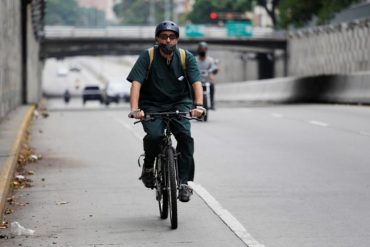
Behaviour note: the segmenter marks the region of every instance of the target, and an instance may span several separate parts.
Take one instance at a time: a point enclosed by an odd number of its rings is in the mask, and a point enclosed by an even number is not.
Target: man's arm
[[[199,107],[198,109],[197,107],[192,110],[192,116],[195,117],[199,118],[200,117],[206,112],[203,111],[205,111],[203,107],[203,90],[202,85],[200,81],[197,81],[192,84],[192,85],[194,96],[194,102],[196,106],[200,106]]]
[[[202,85],[200,81],[196,81],[198,82],[194,82],[192,85],[194,96],[194,101],[195,105],[203,105],[203,89]]]
[[[144,117],[144,113],[143,111],[139,109],[139,98],[141,86],[141,83],[137,81],[133,81],[131,85],[130,94],[130,102],[131,116],[132,116],[137,119]]]

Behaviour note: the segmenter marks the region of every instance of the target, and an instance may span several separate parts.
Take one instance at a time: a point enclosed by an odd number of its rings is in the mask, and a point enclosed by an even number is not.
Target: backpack
[[[187,68],[186,67],[186,51],[184,49],[180,48],[179,47],[180,57],[181,65],[186,79],[186,73],[185,73]],[[152,47],[148,49],[149,59],[149,65],[147,71],[146,79],[148,79],[149,73],[154,57],[154,48],[156,47]]]

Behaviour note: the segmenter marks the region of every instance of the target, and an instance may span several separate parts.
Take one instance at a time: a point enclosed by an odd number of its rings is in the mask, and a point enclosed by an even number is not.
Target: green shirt
[[[163,111],[174,110],[179,106],[186,106],[190,109],[193,103],[192,96],[192,89],[191,84],[197,81],[200,81],[200,74],[195,57],[188,51],[186,51],[186,78],[181,65],[179,49],[177,49],[169,65],[167,64],[167,60],[161,56],[157,47],[154,50],[154,58],[148,73],[149,61],[149,55],[147,50],[144,50],[140,55],[134,66],[127,77],[128,82],[137,81],[142,85],[140,90],[139,107],[145,111]]]

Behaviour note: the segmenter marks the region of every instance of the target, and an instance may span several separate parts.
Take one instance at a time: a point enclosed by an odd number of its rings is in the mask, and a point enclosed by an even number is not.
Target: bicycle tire
[[[168,179],[169,185],[168,183],[169,199],[170,213],[171,227],[172,229],[176,229],[178,225],[177,204],[177,191],[176,174],[175,153],[174,149],[169,147],[166,151],[167,156],[168,172]]]
[[[157,158],[156,165],[156,198],[158,202],[160,217],[162,219],[167,219],[168,217],[168,211],[169,199],[167,187],[166,182],[167,173],[163,166],[163,162],[160,161],[160,158]]]
[[[204,121],[208,121],[208,117],[209,111],[208,112],[209,108],[210,108],[209,106],[208,97],[205,95],[203,95],[203,105],[204,107],[207,111],[207,112],[203,119]]]

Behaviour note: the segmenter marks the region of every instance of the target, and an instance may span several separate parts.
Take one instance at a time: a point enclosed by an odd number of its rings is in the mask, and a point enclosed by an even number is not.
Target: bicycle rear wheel
[[[176,174],[175,153],[175,152],[173,148],[168,148],[166,154],[167,152],[168,175],[169,201],[170,213],[171,227],[172,229],[176,229],[178,224],[177,205],[177,191]]]
[[[166,167],[163,167],[163,163],[160,158],[157,158],[156,165],[156,198],[158,202],[159,210],[161,219],[167,219],[168,217],[168,211],[169,199],[167,187],[166,182],[167,173],[166,169],[163,169]]]

